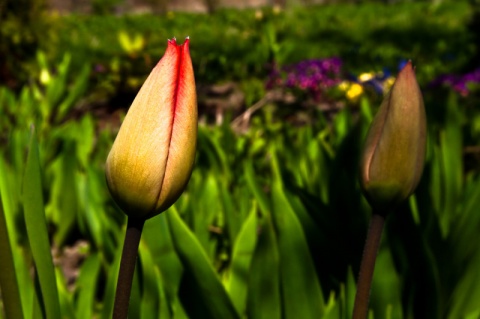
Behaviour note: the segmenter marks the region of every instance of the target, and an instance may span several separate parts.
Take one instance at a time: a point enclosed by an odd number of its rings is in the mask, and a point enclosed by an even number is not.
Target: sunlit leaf
[[[7,293],[2,293],[3,306],[6,316],[12,318],[22,318],[23,314],[22,303],[20,297],[19,288],[15,268],[15,264],[12,249],[11,242],[8,235],[9,233],[2,205],[4,201],[0,195],[0,290]],[[0,159],[0,179],[6,175],[3,172],[3,165],[1,157]],[[5,181],[1,181],[2,184]]]
[[[76,290],[77,294],[76,307],[76,318],[92,318],[95,305],[95,297],[97,292],[96,287],[98,287],[98,278],[101,267],[101,261],[100,257],[96,252],[87,258],[83,263],[81,267],[79,276],[76,282]]]
[[[56,283],[55,274],[48,235],[44,209],[41,178],[41,174],[38,145],[35,136],[34,129],[32,133],[26,165],[26,169],[23,181],[23,196],[25,223],[29,241],[36,268],[40,286],[41,299],[43,303],[46,318],[60,318],[60,313],[59,298]]]

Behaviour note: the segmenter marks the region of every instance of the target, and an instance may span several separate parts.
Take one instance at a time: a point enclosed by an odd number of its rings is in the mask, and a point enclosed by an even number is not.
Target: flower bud
[[[423,170],[426,145],[426,117],[422,95],[410,60],[400,72],[390,92],[384,99],[370,127],[361,158],[361,170],[360,182],[365,195],[372,207],[381,212],[392,208],[412,194],[419,182]]]
[[[176,201],[186,186],[190,177],[195,159],[197,132],[197,106],[194,74],[189,51],[189,39],[187,38],[184,44],[178,45],[175,39],[169,40],[165,54],[149,75],[133,102],[122,124],[106,161],[106,176],[108,187],[114,199],[129,217],[140,219],[147,219],[164,211]]]

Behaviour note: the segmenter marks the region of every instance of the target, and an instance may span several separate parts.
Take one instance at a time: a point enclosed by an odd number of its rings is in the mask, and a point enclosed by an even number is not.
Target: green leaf
[[[75,313],[73,302],[73,294],[69,291],[67,281],[62,270],[58,268],[55,268],[55,273],[57,280],[57,286],[59,294],[59,298],[60,310],[63,318],[76,318]]]
[[[166,296],[172,307],[172,313],[175,311],[173,307],[177,298],[177,294],[180,284],[183,272],[183,266],[175,249],[168,225],[167,216],[172,208],[169,209],[169,210],[152,218],[146,222],[143,231],[142,237],[151,253],[155,265],[157,265],[159,269],[165,290]]]
[[[296,215],[287,199],[279,182],[274,182],[272,189],[272,215],[276,230],[278,243],[278,248],[280,259],[280,276],[284,309],[284,318],[320,318],[324,310],[324,301],[321,289],[314,265],[302,227]]]
[[[214,225],[215,219],[221,210],[221,203],[219,200],[220,197],[218,188],[217,179],[213,174],[209,174],[202,180],[201,187],[198,191],[199,196],[194,197],[197,199],[195,202],[196,213],[191,216],[193,223],[192,227],[197,240],[202,244],[203,248],[207,253],[210,259],[213,260],[217,243],[211,239],[210,227]]]
[[[81,232],[89,233],[94,246],[103,251],[106,249],[104,242],[108,223],[105,219],[105,214],[102,199],[102,188],[103,184],[98,183],[96,172],[94,171],[92,167],[87,167],[86,172],[78,173],[76,176],[78,190],[79,210],[83,213],[79,215],[79,221]],[[85,225],[87,227],[81,227],[81,225]]]
[[[218,189],[220,196],[226,229],[228,237],[231,242],[235,242],[241,226],[244,219],[244,213],[241,208],[243,203],[238,203],[238,205],[234,205],[236,197],[233,193],[228,187],[224,178],[219,182],[220,186]],[[239,187],[234,191],[238,192],[243,190]],[[244,199],[247,200],[247,198]]]
[[[480,272],[477,270],[480,269],[480,251],[477,251],[474,257],[463,270],[461,278],[455,288],[450,301],[450,310],[448,318],[454,319],[455,318],[465,318],[474,313],[480,311],[480,306],[478,302],[480,299]]]
[[[385,247],[381,247],[376,260],[375,269],[372,284],[372,288],[370,304],[370,308],[375,309],[375,313],[377,317],[381,317],[388,312],[390,313],[390,318],[400,319],[403,318],[401,298],[402,284],[401,279],[395,268],[391,252]]]
[[[270,211],[270,206],[267,197],[259,185],[253,168],[253,164],[251,160],[246,160],[244,166],[245,177],[248,185],[251,191],[255,197],[263,214],[268,214]]]
[[[111,319],[113,314],[113,310],[114,304],[115,299],[116,287],[120,265],[121,258],[123,250],[123,245],[118,244],[115,254],[114,260],[110,266],[107,276],[107,280],[105,286],[105,292],[103,296],[103,305],[100,318],[107,319]],[[117,243],[121,243],[123,238],[117,238]]]
[[[325,306],[325,312],[323,317],[321,318],[326,319],[336,319],[341,318],[341,314],[340,303],[338,299],[335,299],[335,293],[332,291],[330,294],[327,304]],[[343,286],[342,284],[342,288],[343,290]]]
[[[96,136],[96,124],[93,118],[90,114],[86,114],[79,123],[75,123],[76,125],[70,125],[68,126],[70,130],[73,130],[72,135],[75,140],[76,148],[76,152],[77,158],[81,165],[86,168],[90,166],[91,155],[94,150],[95,145],[97,137]]]
[[[256,232],[257,222],[257,212],[256,205],[254,205],[248,217],[244,222],[233,247],[232,258],[230,269],[230,275],[227,288],[235,307],[242,316],[246,313],[246,306],[248,286],[248,278],[250,266],[256,244],[257,236]]]
[[[280,290],[280,273],[279,256],[277,242],[271,219],[269,215],[265,215],[259,223],[258,227],[260,232],[251,265],[249,275],[249,281],[247,303],[247,317],[251,319],[282,319],[282,311]]]
[[[144,241],[141,241],[139,247],[139,257],[140,263],[137,265],[142,268],[137,270],[141,275],[141,280],[142,294],[140,302],[141,312],[141,319],[154,319],[159,317],[159,310],[160,292],[163,282],[160,277],[153,262],[153,259]]]
[[[443,202],[440,218],[440,222],[442,233],[445,237],[449,233],[451,220],[455,217],[458,212],[456,211],[457,203],[462,193],[463,180],[462,135],[460,108],[455,97],[452,92],[447,104],[445,129],[440,132],[440,146],[441,174],[443,190],[442,196]]]
[[[180,291],[180,297],[186,311],[192,319],[199,318],[225,319],[236,318],[240,318],[234,307],[200,243],[179,216],[175,209],[171,209],[168,213],[167,218],[174,245],[183,265],[185,270]]]
[[[76,307],[76,318],[93,318],[93,312],[95,303],[96,289],[98,286],[98,280],[101,264],[101,260],[98,253],[93,253],[82,264],[79,276],[76,282],[76,292],[77,298]]]
[[[349,319],[352,317],[355,297],[356,293],[356,284],[355,277],[354,275],[351,267],[348,267],[345,288],[345,297],[344,301],[345,305],[344,317],[345,319]]]
[[[52,171],[54,178],[52,185],[51,195],[51,199],[47,207],[47,212],[58,227],[55,237],[55,242],[61,246],[66,241],[77,221],[78,207],[77,189],[78,185],[75,173],[76,172],[77,164],[75,153],[75,144],[71,141],[67,141],[65,146],[65,150],[55,161],[50,167]]]
[[[31,138],[26,165],[26,169],[23,181],[23,198],[25,222],[29,241],[38,277],[45,315],[46,318],[60,318],[60,313],[59,298],[56,283],[55,273],[51,253],[47,227],[44,210],[44,205],[42,192],[41,173],[40,169],[38,145],[36,140],[34,130],[32,130]]]
[[[15,269],[15,265],[11,243],[9,237],[9,232],[4,213],[2,196],[0,196],[0,273],[0,291],[2,291],[3,309],[4,307],[5,315],[9,318],[23,318],[23,312],[18,283]],[[5,176],[3,169],[3,161],[0,157],[0,180]],[[1,184],[5,181],[0,181]]]
[[[453,247],[455,247],[454,253],[458,266],[459,271],[463,274],[465,266],[480,248],[480,242],[471,239],[477,236],[480,225],[480,214],[478,214],[478,207],[480,207],[480,177],[474,182],[470,182],[467,189],[465,191],[461,202],[462,212],[458,217],[453,220],[452,225],[452,230],[450,235]]]
[[[87,88],[89,81],[90,69],[90,65],[86,64],[82,68],[79,73],[75,75],[75,81],[73,85],[67,90],[68,94],[60,104],[57,110],[55,119],[57,123],[61,122],[68,113],[85,92]]]

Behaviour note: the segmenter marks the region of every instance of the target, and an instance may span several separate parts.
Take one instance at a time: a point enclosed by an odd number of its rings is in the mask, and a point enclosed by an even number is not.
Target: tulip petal
[[[385,98],[378,112],[373,121],[366,140],[361,165],[361,183],[368,199],[374,206],[386,208],[402,201],[412,194],[418,183],[422,174],[425,156],[426,132],[426,116],[422,97],[411,62],[408,62],[406,66],[401,70],[390,92]]]
[[[196,136],[189,133],[197,131],[197,109],[196,92],[194,76],[189,50],[189,40],[188,38],[182,46],[178,46],[179,51],[178,74],[173,115],[172,131],[164,178],[163,182],[157,203],[156,210],[163,210],[167,208],[177,199],[178,195],[185,187],[191,174],[194,162],[196,149]]]
[[[106,171],[108,186],[115,200],[126,213],[145,218],[152,217],[170,206],[178,197],[187,183],[192,170],[195,153],[197,122],[196,96],[193,70],[189,53],[188,40],[182,45],[178,45],[174,39],[168,41],[166,52],[147,78],[129,109],[108,157]]]

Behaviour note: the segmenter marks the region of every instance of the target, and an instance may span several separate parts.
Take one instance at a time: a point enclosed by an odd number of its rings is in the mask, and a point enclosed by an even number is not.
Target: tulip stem
[[[129,302],[135,266],[138,254],[138,248],[145,220],[144,219],[138,220],[128,217],[127,229],[122,254],[118,278],[112,319],[126,319],[128,315]]]
[[[357,289],[353,311],[353,319],[363,319],[367,318],[371,286],[375,265],[375,263],[378,251],[385,222],[385,218],[384,215],[374,212],[371,219],[366,241],[363,253],[357,285]]]

